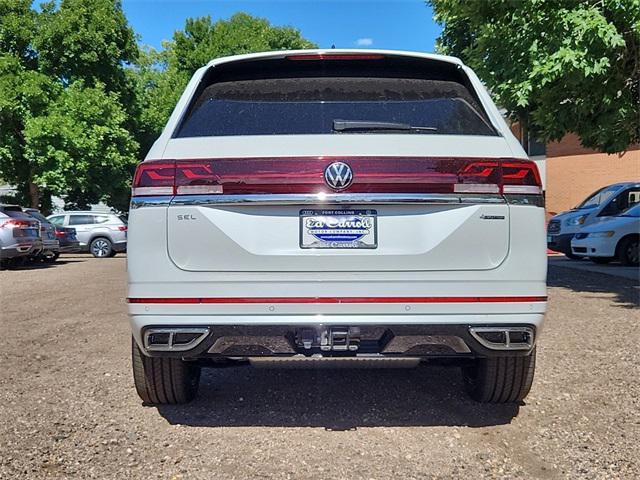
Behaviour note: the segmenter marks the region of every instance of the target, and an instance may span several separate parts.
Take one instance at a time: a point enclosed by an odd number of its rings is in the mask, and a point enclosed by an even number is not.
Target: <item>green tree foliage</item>
[[[102,200],[123,204],[122,197],[138,159],[138,145],[129,131],[135,124],[134,108],[126,112],[121,105],[131,105],[136,86],[127,73],[125,64],[136,59],[137,51],[134,34],[123,15],[120,2],[116,0],[65,0],[43,4],[40,12],[33,11],[30,0],[0,0],[0,177],[17,186],[19,193],[18,200],[35,207],[47,205],[47,195],[56,194],[78,207]]]
[[[80,81],[75,81],[58,96],[48,107],[44,115],[29,119],[25,127],[25,156],[36,173],[33,179],[39,184],[46,185],[51,192],[64,192],[71,202],[79,206],[85,206],[99,199],[120,210],[126,210],[128,202],[128,188],[121,188],[127,185],[132,173],[131,168],[136,162],[138,145],[125,127],[127,115],[115,93],[105,91],[104,86],[99,83],[92,87],[87,87]]]
[[[108,91],[121,92],[126,85],[123,63],[131,63],[136,60],[138,53],[134,32],[128,24],[121,7],[121,2],[112,0],[62,0],[58,9],[54,1],[42,5],[42,12],[38,17],[38,26],[34,40],[34,46],[38,53],[39,69],[44,73],[70,83],[76,80],[83,80],[88,86],[100,81]]]
[[[428,0],[434,9],[436,20],[444,25],[439,44],[439,51],[462,58],[488,86],[498,103],[520,121],[529,121],[544,140],[557,140],[570,131],[577,133],[585,146],[611,153],[624,150],[631,144],[640,142],[640,0],[493,0],[462,1],[458,0]]]
[[[163,52],[148,50],[142,54],[139,69],[139,79],[141,83],[142,96],[145,100],[145,110],[142,114],[149,128],[157,135],[161,130],[177,102],[189,79],[197,69],[205,65],[213,59],[225,56],[265,51],[315,48],[316,45],[302,37],[299,31],[291,27],[272,26],[268,20],[243,13],[237,13],[227,20],[220,20],[214,23],[209,16],[192,19],[187,19],[184,30],[175,32],[171,41],[165,43]]]

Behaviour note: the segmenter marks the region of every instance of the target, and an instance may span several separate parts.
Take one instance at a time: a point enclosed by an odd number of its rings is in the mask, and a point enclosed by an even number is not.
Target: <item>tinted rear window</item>
[[[21,210],[9,209],[5,209],[4,212],[7,216],[17,219],[27,220],[31,221],[35,220],[30,216],[25,213]]]
[[[491,126],[473,90],[459,71],[443,63],[397,61],[363,63],[362,69],[354,68],[353,62],[277,62],[272,65],[262,61],[264,69],[253,71],[246,66],[238,72],[218,72],[216,67],[191,104],[174,137],[290,134],[367,133],[362,131],[337,133],[333,131],[333,120],[398,123],[420,127],[429,127],[434,130],[404,133],[466,135],[498,135]],[[371,130],[370,133],[403,133],[395,130]],[[319,64],[300,68],[296,63]]]

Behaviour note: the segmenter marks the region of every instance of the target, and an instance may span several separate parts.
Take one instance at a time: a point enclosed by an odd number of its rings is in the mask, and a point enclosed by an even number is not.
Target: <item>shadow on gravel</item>
[[[229,427],[252,426],[281,427],[320,427],[330,430],[353,430],[359,427],[432,426],[464,426],[477,427],[507,424],[518,414],[519,406],[514,404],[502,405],[480,404],[469,399],[464,392],[459,368],[424,366],[412,369],[366,370],[361,369],[325,370],[276,370],[236,367],[221,369],[204,369],[199,394],[195,402],[182,406],[158,406],[158,411],[169,423],[201,427]]]
[[[26,261],[13,263],[6,265],[2,265],[2,270],[14,271],[29,270],[39,270],[52,268],[54,267],[72,263],[80,263],[86,261],[83,259],[59,259],[52,263],[42,262],[38,262]]]
[[[613,301],[612,306],[627,308],[637,308],[640,304],[640,289],[638,282],[628,279],[592,272],[573,269],[550,265],[548,272],[548,277],[547,282],[549,287],[560,287],[570,289],[576,292],[598,293],[609,294],[600,298],[609,299]],[[613,293],[613,297],[608,296]]]

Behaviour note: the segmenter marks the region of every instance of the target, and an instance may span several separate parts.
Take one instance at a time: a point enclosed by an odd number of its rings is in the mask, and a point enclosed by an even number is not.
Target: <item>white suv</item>
[[[461,366],[468,392],[479,402],[511,402],[523,400],[532,386],[536,347],[546,307],[546,242],[540,178],[475,74],[456,58],[398,51],[305,50],[244,55],[214,60],[194,74],[164,130],[135,173],[129,222],[128,267],[134,379],[139,396],[149,404],[189,402],[196,394],[201,368],[247,363],[257,366],[320,367],[412,367],[422,362],[442,359]]]
[[[90,252],[96,258],[114,257],[117,253],[126,251],[127,245],[127,224],[123,218],[111,213],[101,213],[89,211],[71,211],[52,215],[46,218],[52,223],[58,226],[71,227],[75,229],[81,250]]]

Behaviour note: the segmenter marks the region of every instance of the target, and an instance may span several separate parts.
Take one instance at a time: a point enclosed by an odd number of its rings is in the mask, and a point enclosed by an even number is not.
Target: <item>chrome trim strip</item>
[[[169,206],[170,203],[173,196],[135,196],[131,198],[130,207],[131,210],[136,209],[142,207],[156,207]]]
[[[354,204],[403,204],[407,203],[418,204],[502,204],[506,203],[504,198],[498,194],[405,194],[355,193],[320,193],[316,194],[268,194],[246,195],[188,195],[172,197],[170,205],[189,206],[226,205],[267,205],[271,204],[286,205]]]

